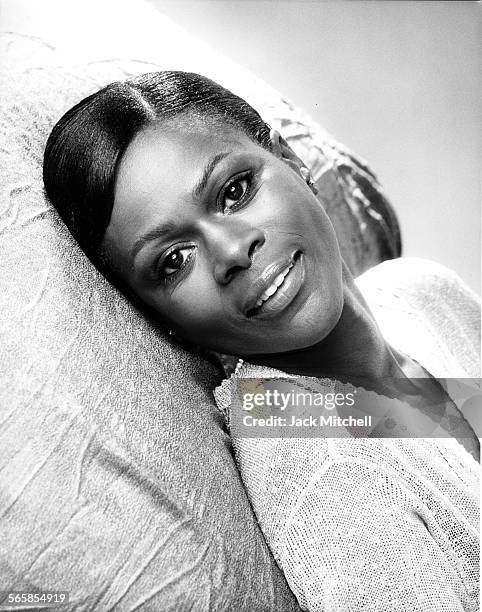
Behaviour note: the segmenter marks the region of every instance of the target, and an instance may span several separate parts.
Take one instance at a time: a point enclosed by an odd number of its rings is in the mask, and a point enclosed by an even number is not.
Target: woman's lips
[[[255,304],[247,311],[246,316],[250,318],[267,318],[275,316],[285,309],[292,302],[299,292],[304,280],[304,269],[302,256],[300,252],[297,252],[266,286],[257,299]]]
[[[288,266],[277,275],[270,286],[262,293],[260,297],[257,301],[255,307],[259,307],[272,296],[273,296],[282,284],[289,273],[294,264],[294,261],[291,261]]]

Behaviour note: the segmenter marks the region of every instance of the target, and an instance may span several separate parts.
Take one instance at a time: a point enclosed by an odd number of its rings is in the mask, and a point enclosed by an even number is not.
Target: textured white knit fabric
[[[478,610],[479,548],[479,465],[455,439],[376,439],[234,438],[233,443],[239,469],[264,535],[300,604],[304,610],[330,612],[449,612]],[[480,377],[480,301],[455,274],[438,264],[415,258],[403,258],[381,264],[356,280],[387,339],[394,346],[414,358],[436,377]],[[287,377],[284,373],[244,363],[234,377]],[[215,390],[218,406],[225,412],[229,410],[232,377]]]

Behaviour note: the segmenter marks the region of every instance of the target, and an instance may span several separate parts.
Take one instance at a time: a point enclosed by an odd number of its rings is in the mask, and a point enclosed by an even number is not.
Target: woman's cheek
[[[174,321],[178,325],[187,331],[191,330],[199,332],[206,331],[219,326],[222,321],[223,312],[219,308],[216,300],[213,295],[211,299],[206,291],[202,292],[186,292],[182,295],[177,296],[177,298],[172,304],[170,311],[175,313]]]

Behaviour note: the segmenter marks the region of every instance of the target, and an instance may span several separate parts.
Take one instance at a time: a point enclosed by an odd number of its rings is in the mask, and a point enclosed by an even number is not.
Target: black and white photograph
[[[482,15],[480,2],[449,0],[0,0],[0,611],[133,612],[479,612],[480,600],[480,438],[482,434],[481,336],[481,121]]]

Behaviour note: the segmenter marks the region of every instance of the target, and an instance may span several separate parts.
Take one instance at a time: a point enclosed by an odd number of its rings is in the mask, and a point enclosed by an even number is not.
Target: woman
[[[407,344],[403,350],[386,340],[365,296],[344,262],[332,224],[319,201],[308,170],[283,139],[243,101],[199,75],[170,72],[156,74],[109,86],[73,107],[55,127],[46,146],[43,177],[47,195],[87,255],[106,276],[136,302],[161,318],[176,336],[202,348],[244,358],[236,376],[308,375],[328,386],[358,386],[403,402],[420,411],[440,401],[457,424],[444,439],[233,439],[241,473],[265,536],[301,605],[308,610],[376,610],[445,611],[477,609],[478,542],[477,481],[478,438],[434,376],[480,376],[475,323],[478,306],[472,293],[453,275],[436,266],[425,265],[432,297],[422,296],[425,310],[407,304],[408,328],[433,361]],[[221,407],[229,412],[230,381],[216,392]],[[440,302],[432,296],[437,287],[445,292],[444,313],[429,311]],[[406,294],[413,297],[426,290],[427,282]]]

